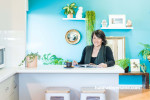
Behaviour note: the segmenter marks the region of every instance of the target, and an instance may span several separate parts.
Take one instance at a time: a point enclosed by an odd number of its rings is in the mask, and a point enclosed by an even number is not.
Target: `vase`
[[[67,15],[67,18],[73,18],[73,14],[71,13]]]
[[[32,60],[31,61],[29,57],[28,56],[26,60],[27,66],[27,68],[37,68],[37,56]]]
[[[80,19],[81,17],[82,19],[83,7],[79,7],[76,15],[76,18]]]
[[[125,70],[125,73],[128,73],[129,71],[129,66],[123,70]]]

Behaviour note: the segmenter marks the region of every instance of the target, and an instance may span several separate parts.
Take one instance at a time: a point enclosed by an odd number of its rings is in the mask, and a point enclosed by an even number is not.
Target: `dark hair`
[[[106,45],[107,43],[106,37],[104,32],[101,30],[96,30],[92,33],[91,40],[93,45],[93,38],[94,34],[99,38],[101,38],[103,42],[102,41],[102,45]]]

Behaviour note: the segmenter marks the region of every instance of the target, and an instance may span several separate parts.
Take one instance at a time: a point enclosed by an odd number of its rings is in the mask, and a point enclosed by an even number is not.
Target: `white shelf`
[[[133,29],[133,27],[101,27],[101,29]]]
[[[63,18],[63,20],[86,20],[86,18]]]

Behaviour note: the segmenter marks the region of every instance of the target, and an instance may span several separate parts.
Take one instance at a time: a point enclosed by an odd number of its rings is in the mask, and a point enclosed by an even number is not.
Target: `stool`
[[[93,87],[85,87],[81,88],[81,99],[79,100],[105,100],[105,89],[97,89]]]
[[[66,87],[51,87],[47,88],[47,90],[45,92],[45,100],[70,100],[70,88]]]

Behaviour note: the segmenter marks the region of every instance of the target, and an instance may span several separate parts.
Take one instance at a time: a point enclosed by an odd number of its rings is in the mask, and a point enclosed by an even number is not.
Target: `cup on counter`
[[[72,62],[65,62],[66,67],[72,67]]]

